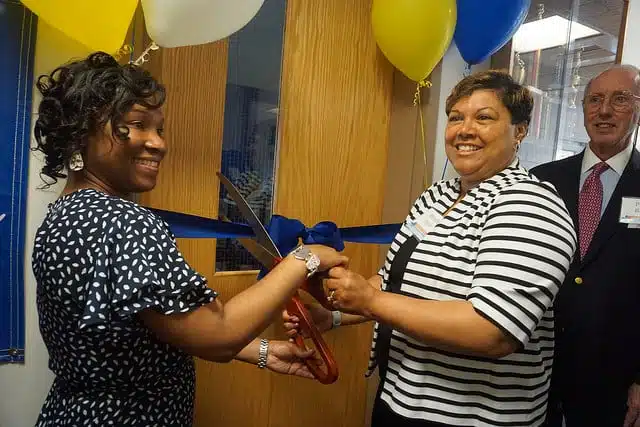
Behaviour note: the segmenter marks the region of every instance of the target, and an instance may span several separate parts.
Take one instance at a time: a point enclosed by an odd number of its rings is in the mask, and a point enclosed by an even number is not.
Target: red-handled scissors
[[[217,173],[218,177],[232,199],[253,230],[256,236],[255,240],[247,239],[239,239],[241,244],[266,268],[270,270],[278,264],[283,258],[280,252],[263,225],[248,203],[233,184],[221,173]],[[324,384],[330,384],[336,381],[338,377],[338,369],[336,361],[318,329],[314,323],[311,315],[302,302],[297,290],[285,308],[290,314],[298,317],[301,331],[310,337],[324,363],[325,371],[313,361],[308,360],[306,364],[317,380]],[[301,288],[311,295],[322,305],[329,310],[334,310],[320,285],[314,286],[305,281]],[[302,349],[308,349],[301,334],[295,337],[296,344]]]

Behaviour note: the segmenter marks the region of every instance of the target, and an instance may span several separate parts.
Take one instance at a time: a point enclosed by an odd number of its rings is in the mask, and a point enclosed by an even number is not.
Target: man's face
[[[601,159],[605,160],[624,150],[629,143],[634,130],[637,124],[640,113],[640,103],[636,97],[640,95],[640,91],[637,74],[632,70],[621,68],[616,68],[604,72],[593,80],[585,94],[583,106],[585,127],[590,139],[590,147]]]

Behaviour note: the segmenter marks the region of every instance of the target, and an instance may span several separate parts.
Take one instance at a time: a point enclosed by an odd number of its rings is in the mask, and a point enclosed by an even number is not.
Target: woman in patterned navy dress
[[[32,263],[38,285],[37,300],[41,332],[48,350],[55,380],[38,419],[37,426],[125,425],[188,426],[192,424],[195,376],[192,356],[223,363],[235,359],[256,364],[266,353],[257,336],[267,326],[307,275],[307,264],[290,255],[262,280],[223,305],[207,285],[206,279],[191,268],[181,254],[167,225],[151,212],[129,200],[132,194],[152,190],[167,147],[163,134],[164,88],[150,74],[134,65],[119,65],[110,55],[96,53],[39,78],[37,86],[43,97],[35,127],[36,147],[46,156],[42,174],[54,181],[69,176],[61,197],[52,205],[36,236]],[[266,354],[266,366],[276,372],[312,377],[302,361],[312,355],[287,342],[271,341]],[[329,248],[315,245],[308,248],[319,258],[321,271],[346,262],[346,258]]]

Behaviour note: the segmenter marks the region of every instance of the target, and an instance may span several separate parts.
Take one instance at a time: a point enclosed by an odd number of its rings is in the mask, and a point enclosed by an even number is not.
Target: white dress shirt
[[[631,157],[634,147],[634,143],[629,143],[625,149],[606,161],[609,168],[602,173],[600,178],[603,188],[603,196],[601,210],[601,218],[603,214],[619,180]],[[582,164],[580,179],[580,191],[589,174],[594,166],[602,161],[591,149],[589,145],[585,149]]]

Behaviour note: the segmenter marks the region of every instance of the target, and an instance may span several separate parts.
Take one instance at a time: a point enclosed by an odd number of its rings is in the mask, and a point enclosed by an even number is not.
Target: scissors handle
[[[319,382],[323,384],[330,384],[336,381],[339,375],[337,363],[332,353],[314,322],[311,315],[300,298],[299,292],[297,290],[286,306],[286,308],[290,315],[294,315],[298,317],[301,330],[300,332],[304,332],[310,337],[326,367],[326,372],[313,361],[306,360],[305,364]],[[333,308],[326,298],[322,286],[309,285],[309,280],[306,280],[301,287],[323,305],[331,311]],[[297,346],[303,350],[308,350],[302,333],[293,338]],[[276,265],[283,260],[277,257],[274,261]]]
[[[305,363],[316,379],[323,384],[330,384],[336,381],[339,375],[337,363],[334,358],[331,351],[324,340],[320,332],[314,323],[311,315],[300,299],[299,295],[297,292],[291,299],[286,308],[289,313],[298,317],[301,330],[301,332],[306,332],[313,342],[323,361],[326,368],[326,372],[319,366],[314,361],[308,360]],[[295,336],[295,341],[298,347],[304,350],[308,350],[301,333]]]
[[[309,294],[325,308],[330,311],[336,310],[333,306],[328,300],[323,288],[322,284],[315,281],[320,279],[316,276],[315,276],[306,281],[304,283],[300,288]]]

